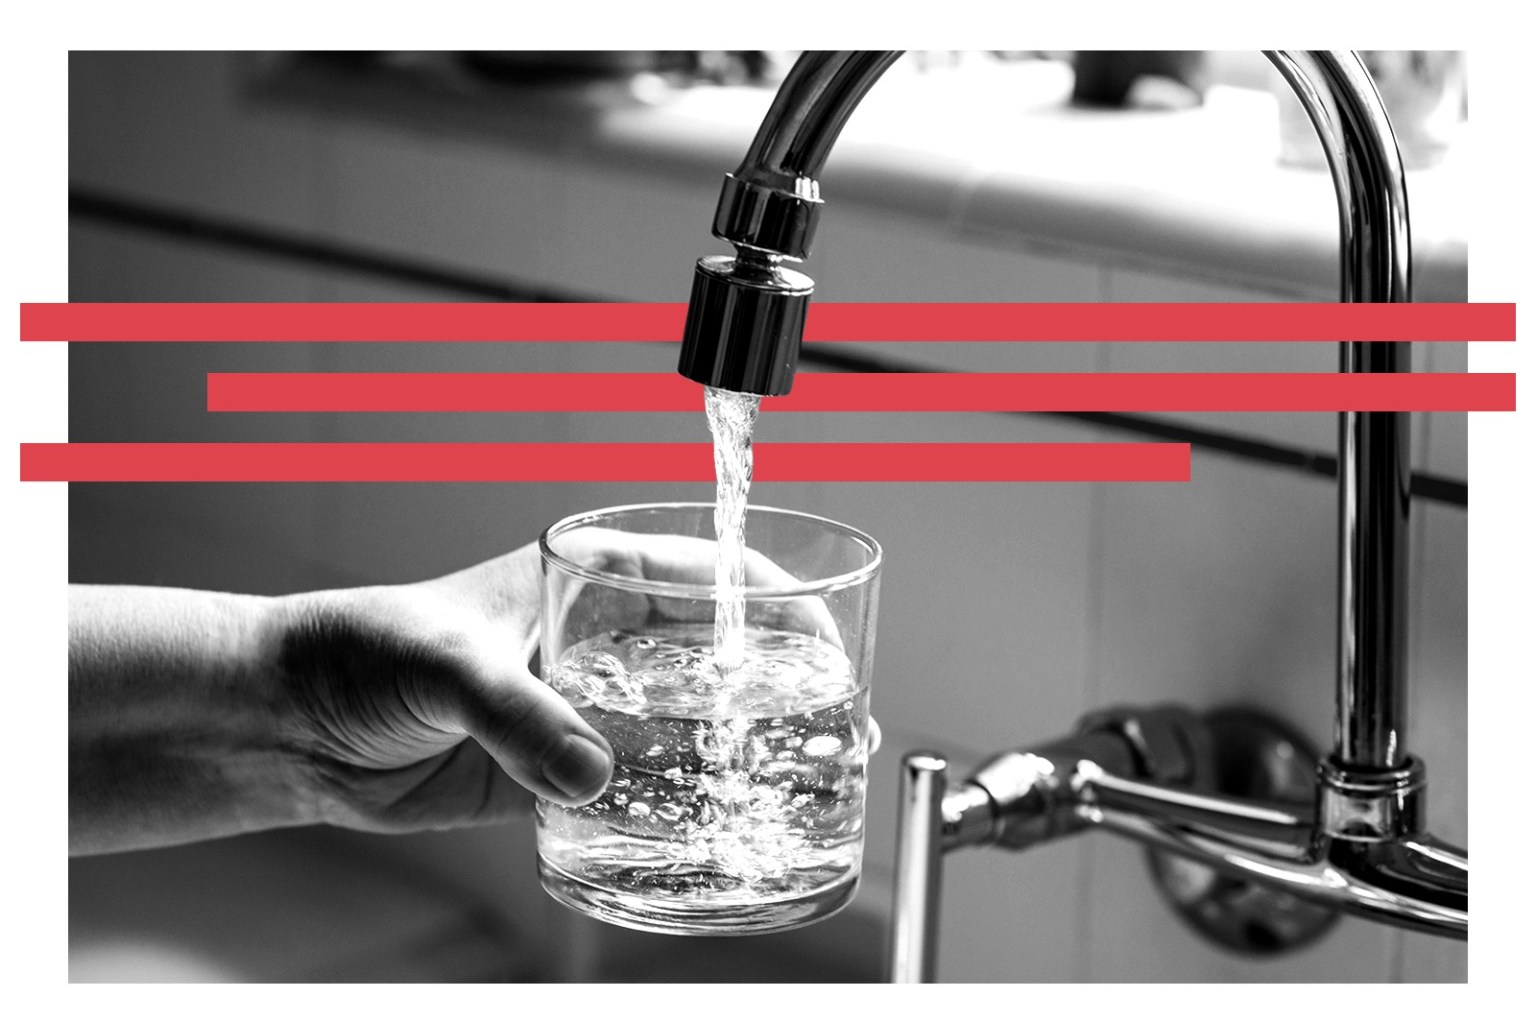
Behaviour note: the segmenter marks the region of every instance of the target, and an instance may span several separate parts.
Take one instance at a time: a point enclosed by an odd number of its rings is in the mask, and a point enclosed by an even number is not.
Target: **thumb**
[[[460,718],[463,726],[513,779],[543,798],[564,805],[582,805],[599,798],[612,773],[612,749],[578,714],[560,694],[522,668],[513,672],[489,673],[470,680],[463,695]]]

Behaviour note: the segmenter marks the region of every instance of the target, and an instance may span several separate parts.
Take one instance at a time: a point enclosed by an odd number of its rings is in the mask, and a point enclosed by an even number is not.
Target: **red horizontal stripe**
[[[1159,303],[1127,304],[1032,303],[811,303],[806,332],[807,341],[1244,341],[1509,341],[1515,338],[1515,304]],[[228,303],[72,303],[21,305],[21,336],[31,341],[680,341],[686,309],[682,303],[547,304],[543,303],[344,304]]]
[[[73,303],[65,304],[22,304],[22,340],[113,341],[357,342],[440,341],[482,342],[549,341],[680,341],[685,311],[683,304],[423,303]]]
[[[22,481],[116,482],[555,481],[714,481],[712,446],[703,444],[290,443],[73,443],[20,445]],[[756,481],[1188,481],[1190,465],[1188,444],[1067,444],[811,443],[756,446]]]
[[[1190,477],[1190,449],[1188,444],[1030,443],[996,444],[853,443],[849,444],[765,444],[755,447],[754,481],[969,481],[973,482],[1120,481],[1188,481]]]
[[[762,401],[766,411],[1511,411],[1515,410],[1514,374],[1025,373],[1011,374],[807,374],[797,377],[791,394]],[[699,411],[703,400],[700,385],[673,373],[211,373],[207,381],[208,411],[423,412]]]

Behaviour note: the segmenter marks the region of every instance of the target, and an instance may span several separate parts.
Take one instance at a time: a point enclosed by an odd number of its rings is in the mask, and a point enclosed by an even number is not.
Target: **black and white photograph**
[[[46,638],[68,679],[67,717],[51,684],[67,758],[67,983],[1468,983],[1470,530],[1484,526],[1468,421],[1515,413],[1514,372],[1479,372],[1476,346],[1515,339],[1515,297],[1468,281],[1480,190],[1479,52],[1469,49],[157,49],[87,47],[67,52],[67,177],[56,227],[67,231],[67,291],[22,294],[21,342],[67,366],[67,433],[22,428],[21,485],[67,502],[67,646]]]

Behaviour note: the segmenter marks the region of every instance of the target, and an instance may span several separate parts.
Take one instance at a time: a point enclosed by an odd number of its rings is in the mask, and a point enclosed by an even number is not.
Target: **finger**
[[[882,742],[882,732],[878,723],[874,717],[870,716],[868,720],[867,749],[867,753],[872,756],[878,751]]]
[[[642,593],[598,583],[591,580],[573,578],[558,585],[559,602],[553,603],[555,626],[563,629],[573,615],[593,618],[606,628],[639,630],[644,626],[651,612],[650,599]],[[560,542],[560,555],[586,569],[617,577],[644,580],[647,576],[640,556],[630,541],[637,537],[627,533],[598,529],[568,532]]]
[[[816,595],[801,595],[775,600],[771,603],[782,614],[782,629],[797,630],[842,648],[843,643],[826,602]],[[746,582],[748,586],[757,588],[794,587],[802,582],[764,555],[749,548],[746,553]]]
[[[655,535],[608,531],[588,533],[578,548],[598,570],[649,581],[710,587],[714,584],[718,544],[710,540],[677,535]],[[754,609],[775,620],[769,626],[806,633],[840,648],[844,645],[826,602],[814,595],[769,598],[753,597]],[[613,601],[603,603],[623,615],[642,623],[649,608],[671,620],[683,622],[707,622],[713,618],[715,605],[713,600],[653,595],[643,605],[638,593],[608,590]],[[762,553],[749,547],[744,554],[746,586],[755,590],[793,589],[803,582]]]
[[[459,693],[460,719],[465,730],[488,752],[508,775],[539,796],[564,805],[581,805],[597,799],[612,775],[612,750],[557,691],[535,679],[525,668],[508,672],[478,674],[467,678]]]

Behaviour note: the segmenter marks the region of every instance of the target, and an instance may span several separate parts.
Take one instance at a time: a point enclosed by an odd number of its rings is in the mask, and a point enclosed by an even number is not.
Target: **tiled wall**
[[[859,915],[883,919],[893,844],[895,768],[905,749],[939,748],[962,767],[997,749],[1061,734],[1086,710],[1111,703],[1245,704],[1267,708],[1325,743],[1332,712],[1334,489],[1328,481],[1197,451],[1189,485],[759,485],[753,501],[825,513],[871,531],[887,548],[874,702],[888,737],[871,773],[869,872]],[[324,236],[441,265],[604,297],[682,300],[694,258],[717,245],[706,234],[717,181],[631,175],[481,143],[358,123],[299,117],[237,100],[232,62],[219,57],[75,57],[71,94],[71,169],[75,184],[156,203]],[[72,579],[182,584],[262,592],[430,577],[528,542],[549,522],[577,509],[638,500],[711,496],[704,484],[573,485],[77,486],[70,491]],[[1465,979],[1467,947],[1347,920],[1325,941],[1294,956],[1262,962],[1227,955],[1196,939],[1164,909],[1133,845],[1091,837],[1020,855],[958,854],[947,861],[940,974],[947,981]],[[208,370],[663,370],[669,350],[637,344],[584,347],[72,347],[71,439],[701,440],[703,419],[686,416],[208,417],[201,405]],[[1151,262],[1079,257],[1017,238],[834,205],[808,267],[826,300],[1268,300],[1329,298],[1327,293],[1237,288]],[[1466,841],[1466,510],[1416,503],[1412,534],[1412,748],[1430,765],[1432,823],[1449,840]],[[439,300],[443,295],[79,221],[71,226],[71,298],[79,300]],[[556,926],[547,960],[576,976],[605,965],[598,948],[631,944],[562,917],[533,884],[530,826],[494,831],[360,842],[487,894],[506,913]],[[1333,349],[1307,345],[1206,347],[1118,345],[944,346],[904,349],[914,363],[985,370],[1333,369]],[[798,416],[765,416],[761,440],[1092,440],[1093,432],[1050,419],[949,414]],[[1320,451],[1332,451],[1331,417],[1225,414],[1191,421]],[[1430,414],[1415,419],[1415,466],[1465,479],[1465,418]],[[1436,348],[1426,366],[1458,370],[1466,364]],[[870,961],[868,946],[849,951],[848,962]]]

